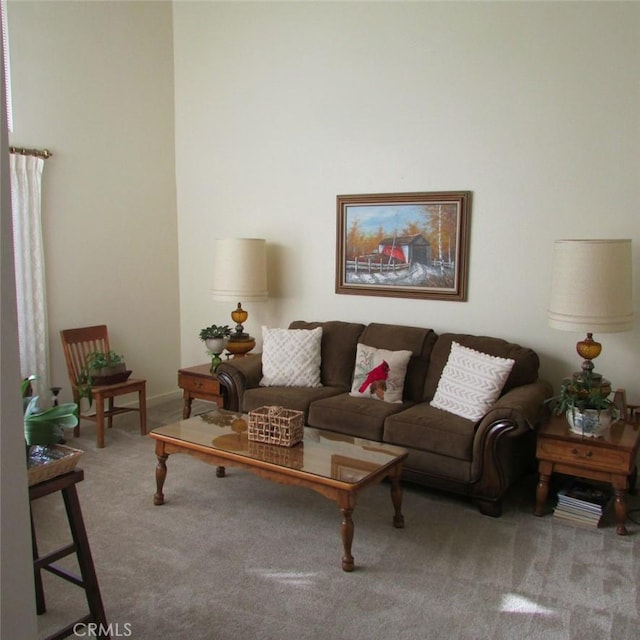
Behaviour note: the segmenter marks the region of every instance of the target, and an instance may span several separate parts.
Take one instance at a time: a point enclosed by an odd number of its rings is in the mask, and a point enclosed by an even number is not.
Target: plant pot
[[[227,338],[210,338],[205,340],[205,343],[209,351],[214,354],[220,354],[224,351],[227,342]]]
[[[211,373],[214,373],[221,361],[220,354],[225,350],[228,340],[227,338],[210,338],[205,340],[206,345],[208,350],[212,355]]]
[[[126,369],[126,363],[121,363],[97,369],[91,369],[90,371],[91,381],[92,385],[96,386],[114,384],[126,381],[131,374],[131,371]]]
[[[612,421],[612,412],[608,409],[599,410],[595,409],[587,409],[583,411],[576,409],[568,409],[566,413],[566,418],[572,432],[583,436],[592,437],[601,435],[610,425]]]

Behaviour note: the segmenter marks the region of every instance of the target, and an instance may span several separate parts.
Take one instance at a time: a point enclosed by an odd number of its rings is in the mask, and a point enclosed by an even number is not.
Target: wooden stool
[[[62,492],[68,520],[73,542],[42,557],[38,553],[33,517],[31,515],[31,527],[35,586],[36,610],[39,615],[46,611],[45,599],[41,573],[43,569],[84,589],[89,609],[89,613],[52,635],[48,636],[46,640],[56,640],[72,635],[76,625],[93,622],[97,625],[96,637],[110,638],[103,605],[78,497],[75,484],[84,479],[84,473],[81,469],[70,472],[39,483],[29,487],[29,497],[31,501],[58,491]],[[52,563],[73,553],[77,556],[81,577]]]

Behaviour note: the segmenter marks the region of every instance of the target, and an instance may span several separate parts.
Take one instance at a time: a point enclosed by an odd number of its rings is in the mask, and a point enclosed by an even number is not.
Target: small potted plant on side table
[[[206,344],[209,354],[212,359],[210,371],[214,374],[221,361],[220,356],[224,350],[228,342],[228,338],[231,334],[231,328],[227,325],[214,325],[201,329],[198,337]]]
[[[611,391],[610,385],[601,379],[595,381],[587,372],[577,376],[566,378],[562,381],[559,394],[546,401],[553,404],[553,410],[556,415],[565,415],[571,431],[582,436],[598,436],[610,426],[611,422],[618,418],[618,411],[613,400],[609,398]]]

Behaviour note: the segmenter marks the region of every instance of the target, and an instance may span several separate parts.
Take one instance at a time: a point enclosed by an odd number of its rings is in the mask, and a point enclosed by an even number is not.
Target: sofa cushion
[[[338,321],[314,322],[294,321],[289,325],[289,329],[313,329],[321,326],[323,332],[321,344],[321,383],[326,386],[333,387],[342,387],[345,391],[350,389],[355,359],[357,342],[364,328],[363,324]]]
[[[475,426],[475,422],[432,406],[425,402],[410,407],[387,418],[384,426],[383,441],[387,443],[414,449],[434,452],[447,457],[470,461],[472,457]]]
[[[358,342],[370,346],[391,351],[408,350],[412,353],[407,369],[403,395],[403,399],[413,402],[419,402],[423,400],[424,386],[432,349],[438,337],[433,330],[425,328],[378,323],[371,323],[365,328]]]
[[[498,397],[514,364],[514,360],[489,355],[463,346],[453,341],[448,359],[439,382],[431,405],[468,419],[477,421],[491,408]]]
[[[303,411],[306,420],[311,402],[325,397],[345,393],[343,388],[322,386],[318,387],[291,387],[277,386],[275,387],[259,387],[247,389],[243,396],[241,410],[246,413],[263,406],[276,405],[291,409]]]
[[[378,441],[382,440],[384,423],[386,418],[396,412],[400,411],[410,405],[384,402],[374,402],[366,398],[357,398],[345,393],[313,401],[309,408],[308,425],[317,428],[335,431],[352,436]]]
[[[260,382],[260,386],[269,386],[315,387],[321,385],[320,374],[322,328],[318,327],[313,330],[268,328],[263,326],[262,331],[263,340],[262,367],[263,376]]]
[[[449,356],[451,345],[454,340],[464,346],[494,356],[513,359],[515,362],[507,380],[502,390],[502,396],[511,389],[522,385],[535,382],[538,377],[539,359],[537,354],[532,350],[498,338],[451,333],[439,335],[431,353],[431,358],[425,384],[423,399],[430,401],[434,396],[441,376]]]
[[[400,403],[402,399],[404,385],[408,362],[412,354],[410,350],[392,351],[381,349],[358,343],[357,349],[352,388],[350,395],[357,397],[380,400],[387,402]]]

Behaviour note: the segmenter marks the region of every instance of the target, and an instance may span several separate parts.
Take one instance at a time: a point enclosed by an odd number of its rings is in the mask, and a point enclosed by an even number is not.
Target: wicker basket
[[[288,409],[278,406],[263,406],[249,413],[248,438],[249,440],[282,446],[290,447],[302,441],[304,433],[303,416],[301,411]]]
[[[71,471],[74,469],[84,451],[61,445],[54,445],[46,448],[40,447],[31,447],[28,460],[28,482],[29,486],[37,484],[44,481]]]

